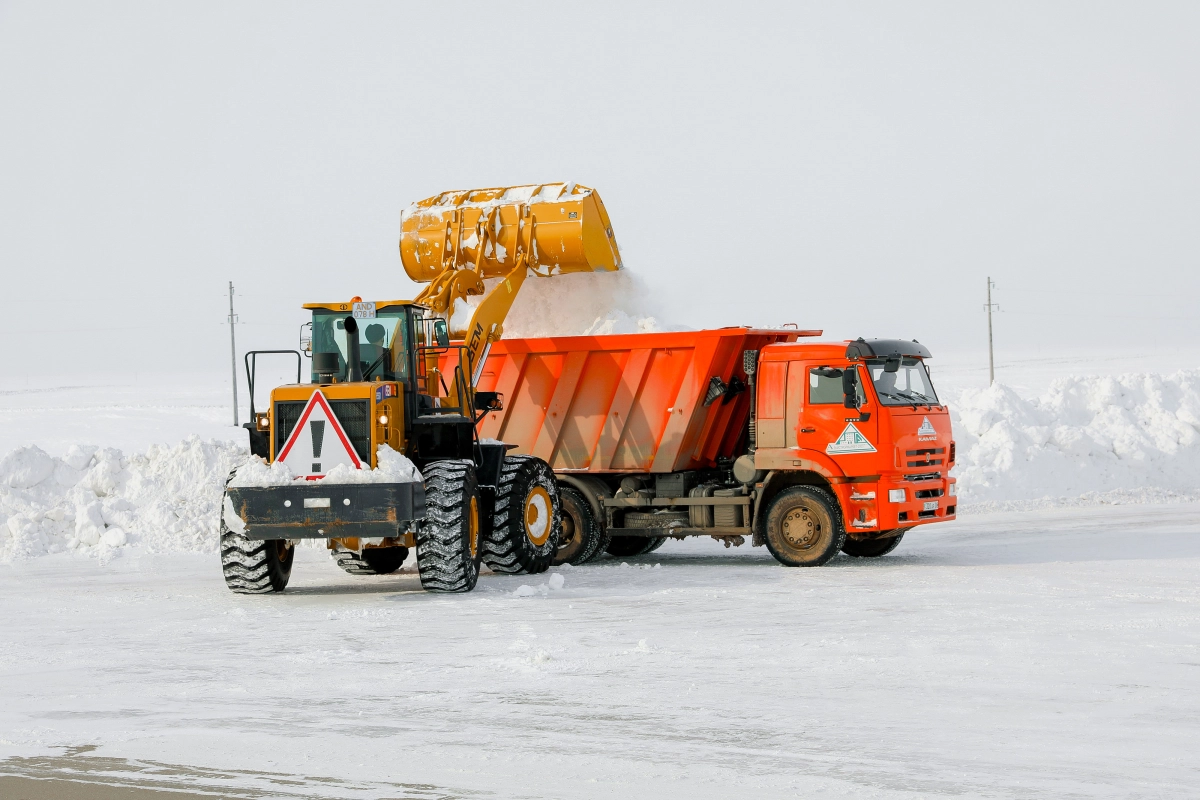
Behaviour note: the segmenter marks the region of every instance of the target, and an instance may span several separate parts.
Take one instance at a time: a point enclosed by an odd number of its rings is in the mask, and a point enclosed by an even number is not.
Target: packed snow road
[[[153,555],[129,549],[106,564],[67,553],[0,567],[4,646],[0,650],[0,774],[183,788],[238,797],[926,797],[1180,797],[1200,784],[1200,504],[1104,507],[977,516],[913,533],[893,555],[872,562],[841,557],[821,569],[782,569],[762,548],[725,550],[711,542],[671,543],[647,557],[555,571],[564,579],[484,575],[472,595],[423,594],[413,573],[360,579],[341,574],[322,551],[301,549],[288,592],[266,597],[237,596],[225,589],[214,555]]]

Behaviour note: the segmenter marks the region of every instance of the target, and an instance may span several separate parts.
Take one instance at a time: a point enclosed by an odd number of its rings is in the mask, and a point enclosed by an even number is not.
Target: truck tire
[[[614,557],[631,557],[646,554],[657,549],[665,542],[666,537],[617,536],[613,536],[606,549],[607,553]]]
[[[601,545],[606,545],[601,524],[595,515],[593,507],[581,491],[571,486],[559,485],[559,491],[562,510],[561,517],[561,537],[559,547],[553,561],[553,565],[568,563],[575,565],[581,565],[591,560],[602,551]]]
[[[263,594],[282,591],[288,585],[296,548],[286,540],[251,540],[241,534],[230,531],[222,519],[220,537],[222,569],[227,587],[234,592],[241,594]]]
[[[779,493],[772,501],[767,513],[766,544],[772,555],[784,566],[801,567],[821,566],[834,557],[842,547],[846,539],[840,508],[835,498],[827,490],[812,486],[795,486]]]
[[[349,574],[360,575],[382,575],[394,573],[401,567],[408,555],[408,547],[378,547],[376,548],[364,548],[361,555],[352,551],[339,549],[331,551],[331,555],[339,567]]]
[[[493,522],[483,541],[483,561],[495,572],[503,574],[536,574],[546,571],[554,560],[561,540],[562,516],[559,487],[547,463],[535,456],[505,456],[498,481]]]
[[[467,592],[475,587],[479,575],[483,518],[483,511],[473,462],[464,460],[447,460],[429,463],[423,470],[426,496],[426,516],[419,527],[416,537],[417,567],[422,587],[430,592]]]
[[[898,529],[892,537],[864,540],[858,540],[847,537],[841,548],[842,552],[849,556],[858,557],[878,557],[888,554],[897,547],[904,535],[906,529]]]

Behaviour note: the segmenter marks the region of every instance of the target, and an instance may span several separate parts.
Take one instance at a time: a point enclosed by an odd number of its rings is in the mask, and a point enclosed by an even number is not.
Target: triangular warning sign
[[[937,434],[928,417],[924,415],[923,421],[917,432],[918,438],[923,438],[927,437],[936,438]]]
[[[853,423],[849,423],[837,439],[826,447],[826,453],[830,455],[868,453],[873,453],[877,450],[856,427]]]
[[[317,390],[313,394],[303,410],[297,423],[275,460],[286,463],[294,476],[311,479],[322,477],[334,467],[343,464],[359,469],[363,466],[349,439],[322,392]]]

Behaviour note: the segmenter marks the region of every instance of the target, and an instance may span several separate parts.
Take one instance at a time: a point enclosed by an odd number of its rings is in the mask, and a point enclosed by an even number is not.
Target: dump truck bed
[[[517,452],[535,455],[547,461],[554,470],[600,473],[652,472],[659,473],[716,467],[718,458],[735,456],[747,428],[751,394],[738,388],[746,384],[742,352],[819,333],[789,329],[724,328],[700,331],[500,340],[492,347],[477,388],[503,394],[504,409],[488,413],[479,424],[479,435],[517,445]],[[706,404],[714,376],[727,389]]]

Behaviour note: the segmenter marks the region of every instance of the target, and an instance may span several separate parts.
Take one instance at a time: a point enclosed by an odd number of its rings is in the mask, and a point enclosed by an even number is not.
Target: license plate
[[[303,508],[328,508],[331,506],[330,502],[330,498],[311,497],[303,499]]]
[[[923,510],[926,511],[936,510],[938,507],[938,501],[934,500],[929,501],[925,501],[923,505]]]

